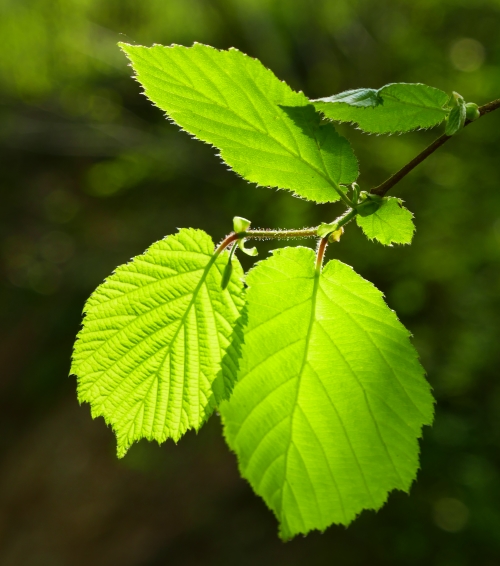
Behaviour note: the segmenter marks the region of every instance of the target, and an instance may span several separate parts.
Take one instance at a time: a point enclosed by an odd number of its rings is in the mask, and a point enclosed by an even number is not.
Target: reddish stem
[[[215,251],[215,255],[218,255],[223,251],[232,243],[238,240],[239,238],[238,234],[236,232],[232,232],[227,236],[225,238],[217,248]]]
[[[316,270],[318,273],[321,271],[323,260],[327,245],[328,245],[328,235],[320,240],[317,252],[316,263]]]

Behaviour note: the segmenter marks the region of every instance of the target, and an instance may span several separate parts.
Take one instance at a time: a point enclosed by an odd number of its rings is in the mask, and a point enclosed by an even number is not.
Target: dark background
[[[500,565],[500,112],[491,114],[461,132],[393,190],[416,215],[417,233],[412,247],[385,248],[367,241],[350,225],[340,244],[327,250],[376,283],[412,334],[437,399],[435,426],[424,430],[421,471],[409,495],[394,492],[381,512],[365,512],[348,528],[336,527],[282,544],[273,515],[238,476],[235,459],[223,444],[217,415],[197,435],[191,432],[177,445],[136,444],[122,461],[116,458],[113,433],[76,402],[74,377],[68,377],[72,344],[80,325],[83,303],[96,286],[116,267],[178,227],[199,227],[219,241],[231,228],[233,215],[251,218],[255,227],[303,227],[330,220],[342,210],[338,204],[317,206],[282,193],[248,185],[222,165],[212,149],[179,132],[143,96],[116,44],[119,40],[143,44],[204,42],[220,48],[236,47],[260,59],[280,77],[313,99],[355,87],[379,87],[390,82],[424,82],[481,104],[500,96],[500,4],[497,0],[383,1],[363,0],[0,0],[1,293],[0,366],[0,564],[8,566],[306,565],[384,565],[489,566]],[[365,190],[384,180],[440,133],[433,131],[389,137],[367,136],[345,125],[339,129],[350,137],[361,163],[360,184]],[[262,258],[270,246],[259,244]]]

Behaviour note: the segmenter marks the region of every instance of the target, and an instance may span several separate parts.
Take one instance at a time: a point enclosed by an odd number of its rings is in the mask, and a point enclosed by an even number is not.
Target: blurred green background
[[[199,227],[219,241],[230,229],[234,214],[250,218],[256,227],[303,227],[330,220],[342,209],[337,205],[315,205],[280,192],[249,186],[221,164],[212,149],[179,132],[144,97],[116,43],[121,40],[144,45],[203,42],[221,48],[236,47],[260,60],[294,88],[314,98],[357,87],[379,87],[391,81],[424,82],[481,104],[500,96],[500,2],[496,0],[380,0],[141,0],[0,0],[0,128],[1,194],[0,485],[0,564],[8,566],[311,565],[379,565],[494,566],[500,563],[500,110],[465,129],[393,190],[416,215],[417,231],[412,248],[387,248],[365,241],[355,226],[349,226],[340,244],[327,250],[377,284],[412,333],[437,399],[435,426],[424,431],[421,469],[410,495],[394,492],[381,512],[365,512],[348,528],[336,527],[282,544],[278,539],[275,518],[238,475],[235,459],[224,446],[217,415],[198,434],[190,433],[177,445],[136,444],[122,461],[116,459],[113,435],[101,419],[92,422],[88,406],[77,405],[74,378],[68,376],[72,344],[79,328],[83,303],[96,286],[116,267],[178,227]],[[345,125],[338,129],[350,137],[361,163],[360,185],[365,189],[378,184],[423,148],[439,132],[421,132],[391,137],[367,136]],[[262,243],[259,257],[265,257],[270,245]]]

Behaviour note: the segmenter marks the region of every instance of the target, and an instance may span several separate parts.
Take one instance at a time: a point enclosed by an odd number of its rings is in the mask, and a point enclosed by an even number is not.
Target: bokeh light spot
[[[442,498],[435,503],[434,510],[434,521],[437,526],[443,530],[454,533],[462,530],[466,525],[468,520],[469,514],[468,508],[463,503],[457,499],[451,498]]]
[[[466,72],[472,72],[478,70],[483,65],[485,58],[485,51],[483,45],[475,39],[469,38],[462,38],[453,43],[450,50],[450,58],[453,65],[458,70]]]

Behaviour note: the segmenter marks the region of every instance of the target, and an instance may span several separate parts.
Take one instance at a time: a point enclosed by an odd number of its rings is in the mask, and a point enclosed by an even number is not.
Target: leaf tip
[[[124,442],[118,441],[117,446],[117,456],[120,460],[121,459],[126,455],[131,445],[130,443],[126,443]]]

